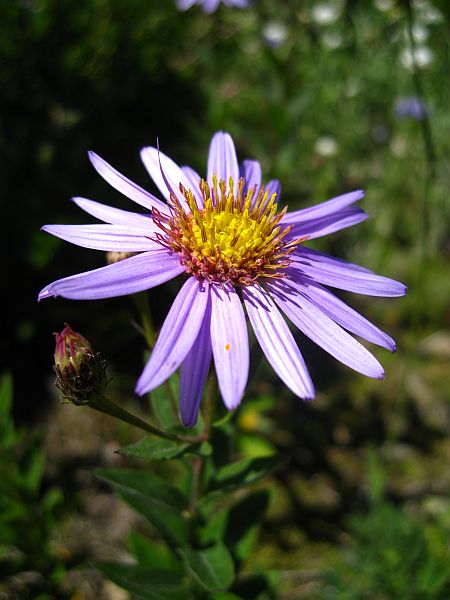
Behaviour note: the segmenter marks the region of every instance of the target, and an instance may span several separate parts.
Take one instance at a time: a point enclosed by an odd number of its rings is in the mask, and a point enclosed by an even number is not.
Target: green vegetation
[[[16,600],[112,599],[111,582],[130,591],[132,598],[210,598],[214,600],[445,599],[450,596],[448,540],[450,521],[448,457],[450,452],[449,220],[450,91],[447,83],[449,6],[445,0],[327,0],[255,0],[249,9],[221,8],[208,17],[198,7],[179,13],[173,0],[9,0],[0,6],[0,149],[3,167],[0,181],[4,223],[4,321],[1,342],[3,379],[0,394],[0,597]],[[219,128],[232,133],[240,157],[261,160],[264,179],[281,179],[283,202],[294,210],[361,187],[366,193],[361,205],[371,217],[358,226],[312,242],[312,246],[408,284],[409,292],[403,299],[350,298],[353,306],[397,340],[397,353],[374,349],[388,374],[383,382],[369,380],[339,365],[301,335],[297,337],[318,392],[315,402],[302,403],[284,388],[254,346],[249,390],[238,412],[228,416],[220,405],[215,408],[212,444],[145,439],[132,427],[86,408],[59,404],[52,373],[53,335],[68,321],[109,360],[110,396],[114,402],[158,426],[182,435],[168,389],[163,387],[139,403],[132,391],[147,352],[136,305],[128,298],[83,303],[58,299],[37,304],[36,294],[47,282],[105,264],[105,255],[67,244],[39,231],[42,224],[88,222],[69,198],[80,195],[129,210],[132,204],[106,185],[91,167],[85,152],[94,150],[138,184],[156,193],[138,156],[141,147],[158,143],[165,153],[203,173],[210,136]],[[153,321],[158,330],[177,289],[170,283],[147,294]],[[399,114],[398,100],[407,97],[421,98],[426,115]],[[192,517],[192,464],[203,463],[197,513]],[[272,25],[278,25],[278,43],[270,37]]]

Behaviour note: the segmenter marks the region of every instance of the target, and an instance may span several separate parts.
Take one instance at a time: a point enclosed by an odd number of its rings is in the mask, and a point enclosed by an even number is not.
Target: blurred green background
[[[118,441],[131,441],[133,432],[71,406],[61,406],[52,386],[53,331],[61,330],[66,320],[111,361],[116,397],[138,410],[133,388],[142,366],[143,347],[132,303],[126,298],[84,304],[60,299],[37,303],[37,292],[50,281],[105,264],[105,255],[66,244],[38,230],[43,224],[90,222],[69,200],[76,195],[131,209],[132,205],[99,178],[86,157],[92,149],[141,186],[156,191],[139,158],[139,148],[159,142],[164,153],[204,174],[209,140],[218,128],[232,133],[240,159],[255,158],[262,162],[264,177],[282,180],[282,199],[292,210],[362,187],[367,194],[361,205],[371,217],[361,225],[310,244],[408,284],[409,292],[404,299],[345,298],[397,340],[397,354],[375,349],[388,374],[384,382],[374,382],[344,368],[299,335],[299,341],[317,389],[316,402],[304,404],[282,387],[265,362],[254,356],[251,383],[236,420],[239,452],[253,456],[279,450],[293,454],[288,467],[275,475],[271,484],[272,500],[249,568],[278,571],[280,598],[450,598],[450,377],[449,163],[450,135],[449,37],[450,7],[447,1],[341,0],[257,0],[246,10],[221,7],[214,15],[204,15],[198,6],[180,13],[172,0],[9,0],[0,4],[0,130],[3,263],[7,278],[3,285],[2,371],[12,374],[2,386],[4,415],[14,385],[13,415],[17,431],[12,438],[3,422],[2,470],[17,469],[4,483],[6,526],[0,529],[0,598],[115,598],[118,592],[89,570],[75,577],[71,569],[107,551],[121,554],[130,519],[109,509],[112,498],[89,477],[89,468],[113,460]],[[149,294],[156,325],[162,321],[176,289],[168,285]],[[112,537],[101,547],[104,532],[91,529],[100,516]],[[32,559],[45,538],[45,556]],[[29,456],[41,456],[37,467]],[[27,540],[18,531],[32,532]]]

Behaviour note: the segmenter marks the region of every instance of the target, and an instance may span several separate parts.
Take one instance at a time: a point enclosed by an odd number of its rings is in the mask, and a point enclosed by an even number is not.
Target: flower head
[[[76,332],[66,323],[64,329],[59,333],[55,333],[55,351],[54,355],[56,378],[56,386],[60,389],[62,398],[75,404],[81,405],[88,404],[95,397],[101,396],[106,388],[106,364],[99,354],[94,352],[90,344],[80,333]]]
[[[196,4],[201,5],[204,12],[207,13],[212,13],[216,11],[218,7],[221,2],[227,6],[233,6],[241,8],[246,8],[249,4],[249,0],[177,0],[177,6],[179,9],[184,11],[187,10]]]
[[[136,386],[136,392],[141,395],[156,388],[180,366],[180,411],[183,424],[191,426],[196,422],[206,376],[213,358],[222,399],[229,410],[240,404],[248,379],[249,349],[246,316],[265,355],[278,375],[293,393],[304,399],[314,398],[314,388],[300,350],[281,312],[306,335],[344,364],[370,377],[383,378],[384,372],[376,358],[350,334],[355,334],[373,343],[395,350],[394,340],[327,290],[328,286],[374,296],[402,296],[407,289],[401,283],[378,275],[360,266],[345,262],[305,246],[304,242],[362,222],[367,216],[355,203],[363,197],[362,190],[351,192],[314,206],[291,212],[279,208],[280,183],[274,179],[263,185],[259,161],[246,160],[239,166],[231,135],[218,131],[211,140],[205,179],[188,166],[180,167],[156,148],[148,147],[141,151],[142,161],[167,202],[162,201],[125,177],[94,153],[90,153],[91,162],[100,175],[116,189],[148,210],[143,214],[132,213],[80,198],[73,199],[77,205],[104,223],[88,225],[48,225],[43,230],[68,241],[88,248],[133,254],[114,264],[59,280],[45,287],[39,295],[40,299],[57,296],[75,299],[95,299],[119,296],[149,289],[184,273],[185,280],[166,318],[151,356]]]

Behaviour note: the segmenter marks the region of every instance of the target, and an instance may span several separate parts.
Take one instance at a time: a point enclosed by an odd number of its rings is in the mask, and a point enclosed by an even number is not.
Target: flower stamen
[[[234,183],[231,176],[227,184],[213,174],[211,187],[205,179],[198,183],[203,202],[201,207],[192,191],[180,184],[179,190],[188,207],[186,209],[174,194],[170,195],[169,215],[164,215],[157,210],[153,209],[153,220],[162,232],[155,235],[156,241],[180,255],[180,259],[187,272],[199,278],[218,283],[230,282],[234,285],[253,285],[260,277],[279,278],[285,277],[285,270],[290,264],[289,256],[305,238],[285,239],[292,229],[292,225],[282,226],[281,221],[287,210],[287,206],[279,212],[275,193],[270,196],[262,185],[258,191],[256,186],[246,189],[245,179],[239,178],[236,196],[234,192]]]

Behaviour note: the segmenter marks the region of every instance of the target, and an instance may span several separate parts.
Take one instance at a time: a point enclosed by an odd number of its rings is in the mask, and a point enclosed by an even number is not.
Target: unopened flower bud
[[[76,332],[66,323],[61,333],[55,333],[56,343],[54,358],[55,358],[56,386],[60,390],[62,399],[78,405],[88,405],[97,398],[103,396],[107,384],[106,369],[106,362],[99,353],[95,353],[90,344],[82,335]]]

